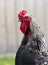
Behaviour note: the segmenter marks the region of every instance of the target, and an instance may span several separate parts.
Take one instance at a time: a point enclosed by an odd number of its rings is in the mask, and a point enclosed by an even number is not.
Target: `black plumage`
[[[37,47],[37,44],[36,46],[32,43],[34,42],[28,41],[28,32],[31,31],[29,27],[25,34],[20,47],[19,48],[16,54],[15,61],[15,65],[36,65],[36,59],[37,61],[40,56],[38,52],[36,51]],[[35,41],[36,40],[32,39],[33,40]],[[36,49],[35,50],[35,48],[36,48]]]

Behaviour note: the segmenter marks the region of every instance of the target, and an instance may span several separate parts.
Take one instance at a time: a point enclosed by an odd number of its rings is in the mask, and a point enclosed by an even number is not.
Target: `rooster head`
[[[20,28],[21,32],[25,34],[28,28],[29,26],[30,28],[30,23],[32,22],[32,18],[31,17],[26,15],[27,13],[27,11],[25,10],[21,10],[23,11],[19,12],[18,17],[21,23]]]

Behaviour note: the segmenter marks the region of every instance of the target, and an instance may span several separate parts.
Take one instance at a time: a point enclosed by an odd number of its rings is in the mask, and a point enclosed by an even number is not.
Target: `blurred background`
[[[20,27],[20,23],[18,21],[18,17],[17,19],[18,12],[19,12],[23,9],[27,10],[30,15],[34,17],[37,21],[37,22],[41,27],[41,29],[45,36],[47,46],[48,44],[48,0],[0,0],[0,56],[2,54],[15,53],[16,53],[16,52],[19,47],[20,46],[23,35],[20,30],[19,27]]]

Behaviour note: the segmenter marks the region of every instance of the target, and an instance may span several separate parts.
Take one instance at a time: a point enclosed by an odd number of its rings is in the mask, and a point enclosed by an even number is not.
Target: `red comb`
[[[18,15],[18,17],[21,21],[27,12],[26,10],[22,10]]]

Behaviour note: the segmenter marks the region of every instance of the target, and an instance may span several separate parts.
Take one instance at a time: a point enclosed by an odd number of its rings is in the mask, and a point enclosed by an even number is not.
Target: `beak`
[[[19,20],[18,20],[18,22],[23,22]]]
[[[21,22],[19,19],[18,22]]]

